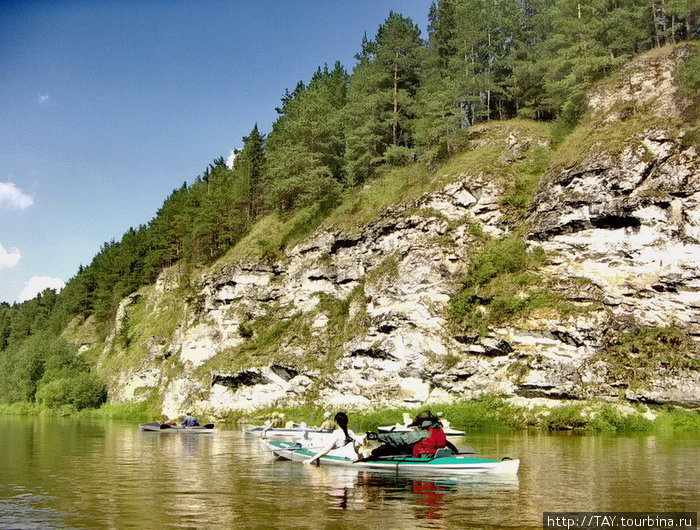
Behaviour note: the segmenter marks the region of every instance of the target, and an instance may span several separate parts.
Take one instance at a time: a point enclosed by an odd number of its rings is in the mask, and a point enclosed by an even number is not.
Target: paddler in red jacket
[[[446,436],[439,422],[429,419],[422,422],[419,429],[428,431],[428,436],[414,444],[412,453],[414,457],[431,456],[435,454],[438,449],[446,447],[447,443]]]

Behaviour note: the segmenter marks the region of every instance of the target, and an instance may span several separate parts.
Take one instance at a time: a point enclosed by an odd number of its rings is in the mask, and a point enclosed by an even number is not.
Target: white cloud
[[[237,155],[238,151],[237,149],[233,149],[226,160],[226,165],[229,169],[233,169],[234,161]]]
[[[15,248],[8,252],[0,243],[0,270],[4,268],[9,268],[13,267],[17,265],[21,258],[21,253],[19,249]]]
[[[49,94],[39,94],[36,100],[38,104],[47,104],[51,102],[51,98]]]
[[[33,276],[26,284],[19,296],[19,301],[22,302],[32,299],[38,294],[47,288],[54,289],[58,292],[65,286],[64,281],[59,278],[55,278],[47,276]]]
[[[34,204],[34,199],[30,196],[24,193],[12,182],[0,182],[0,208],[5,207],[15,209],[24,209]]]

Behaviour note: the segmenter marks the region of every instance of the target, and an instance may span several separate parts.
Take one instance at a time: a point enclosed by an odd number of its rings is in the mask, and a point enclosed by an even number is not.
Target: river
[[[536,528],[541,526],[543,511],[659,511],[695,512],[700,509],[700,435],[621,435],[529,432],[469,433],[466,441],[483,457],[509,456],[522,459],[518,478],[433,478],[365,472],[353,469],[307,466],[275,459],[236,425],[212,435],[190,435],[140,432],[135,424],[114,421],[11,416],[0,419],[0,528],[334,528]]]

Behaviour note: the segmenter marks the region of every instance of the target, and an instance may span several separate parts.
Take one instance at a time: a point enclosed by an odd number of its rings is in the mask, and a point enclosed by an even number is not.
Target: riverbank
[[[430,410],[434,413],[442,412],[454,428],[473,431],[497,429],[519,430],[530,429],[547,431],[576,430],[591,432],[658,432],[663,433],[686,432],[700,432],[700,412],[664,406],[618,404],[595,401],[567,402],[553,406],[549,404],[525,405],[516,404],[495,396],[485,396],[466,402],[396,409],[370,410],[349,410],[351,428],[359,432],[373,430],[382,425],[401,423],[404,412],[414,416],[424,410]],[[143,402],[134,404],[106,404],[98,409],[85,409],[75,412],[65,408],[49,409],[30,403],[0,404],[0,414],[66,416],[89,418],[126,420],[142,422],[164,419],[151,410],[149,404]],[[220,424],[261,424],[275,412],[283,412],[286,421],[303,422],[310,426],[319,425],[323,420],[324,409],[311,405],[298,407],[261,408],[254,411],[233,411],[223,416],[211,417],[204,411],[198,412],[198,416],[209,422],[214,421]]]
[[[700,432],[700,413],[666,406],[653,408],[642,405],[635,407],[599,402],[571,402],[553,407],[543,405],[527,406],[514,404],[497,397],[486,396],[467,402],[375,411],[350,411],[350,427],[357,431],[375,430],[378,426],[402,423],[403,412],[407,412],[413,417],[424,409],[435,413],[442,412],[453,428],[474,431],[496,429],[532,429],[548,431],[565,430],[577,430],[593,432]],[[285,413],[285,419],[299,422],[304,421],[309,425],[321,424],[323,411],[314,407],[258,410],[253,414],[233,413],[225,418],[224,422],[259,423],[268,417],[275,410]]]
[[[77,411],[73,408],[69,406],[64,406],[56,408],[49,408],[36,403],[22,402],[17,402],[12,404],[0,403],[0,415],[53,416],[67,416],[79,418],[111,419],[118,420],[127,420],[139,422],[145,422],[154,417],[154,413],[149,409],[149,405],[145,402],[138,403],[118,404],[104,404],[98,408],[87,408]]]

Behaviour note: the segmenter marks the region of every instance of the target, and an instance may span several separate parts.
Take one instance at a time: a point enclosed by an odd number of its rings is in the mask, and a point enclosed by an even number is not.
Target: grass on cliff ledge
[[[462,291],[450,300],[449,313],[452,324],[459,331],[474,331],[484,334],[493,326],[542,308],[552,308],[564,314],[581,310],[586,310],[568,302],[560,295],[547,289],[536,271],[545,261],[544,251],[538,247],[529,250],[526,244],[516,232],[504,238],[488,240],[485,245],[474,257]]]
[[[684,117],[689,127],[686,131],[682,142],[684,147],[695,146],[696,150],[700,150],[700,42],[696,41],[691,41],[687,43],[691,50],[691,54],[687,59],[677,67],[674,73],[674,77],[678,87],[677,96],[685,103],[685,108]]]
[[[700,371],[700,352],[692,339],[685,333],[676,327],[650,328],[635,327],[621,334],[602,352],[591,358],[591,362],[601,359],[605,361],[612,376],[619,380],[624,382],[631,388],[644,388],[651,379],[663,373],[678,373],[684,370]]]
[[[467,176],[482,176],[487,179],[500,179],[504,185],[505,193],[502,205],[505,210],[521,212],[531,200],[540,178],[548,164],[551,152],[548,147],[551,124],[519,119],[500,122],[491,122],[471,127],[460,152],[441,164],[434,165],[421,161],[398,167],[384,167],[380,174],[360,188],[352,188],[341,195],[337,201],[317,204],[287,213],[272,213],[257,221],[248,234],[214,265],[217,270],[233,263],[260,259],[274,261],[283,258],[285,249],[290,249],[320,227],[355,235],[365,226],[376,219],[389,208],[401,205],[410,208],[411,203],[427,193],[433,192],[460,178]],[[511,134],[516,134],[529,144],[524,149],[524,158],[517,160],[505,149]]]
[[[636,101],[621,101],[610,109],[619,117],[615,120],[607,120],[609,113],[603,113],[597,117],[587,114],[573,130],[561,144],[553,158],[551,166],[554,171],[569,168],[582,162],[588,157],[606,155],[617,157],[624,151],[633,151],[642,150],[650,160],[652,157],[643,142],[647,132],[651,130],[665,131],[673,137],[680,138],[682,146],[686,148],[694,145],[700,149],[700,52],[700,44],[696,41],[687,41],[674,47],[689,47],[691,55],[674,70],[674,78],[677,89],[675,96],[677,102],[684,107],[680,117],[674,118],[659,113],[651,102],[644,103]],[[613,76],[601,81],[601,85],[613,87],[613,83],[621,83],[620,78],[627,78],[629,84],[637,71],[633,69],[624,69]],[[668,54],[673,47],[670,45],[644,54]]]

